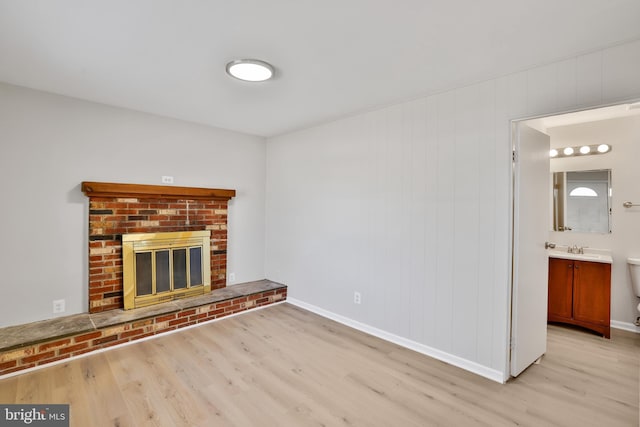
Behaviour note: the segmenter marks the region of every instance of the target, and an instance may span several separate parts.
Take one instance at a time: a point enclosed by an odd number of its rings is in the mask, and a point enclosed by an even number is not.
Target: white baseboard
[[[500,383],[504,383],[505,381],[503,372],[496,370],[425,345],[396,335],[337,314],[293,298],[287,297],[286,302],[314,313],[381,339],[385,340],[428,356]]]
[[[623,322],[611,320],[609,325],[613,328],[638,333],[640,333],[640,327],[639,327],[632,323]]]

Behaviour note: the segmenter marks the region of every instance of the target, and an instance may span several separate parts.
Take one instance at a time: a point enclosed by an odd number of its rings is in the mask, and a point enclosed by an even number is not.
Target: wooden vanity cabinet
[[[555,258],[549,258],[548,299],[548,321],[577,325],[600,333],[607,338],[610,338],[610,294],[611,264]]]

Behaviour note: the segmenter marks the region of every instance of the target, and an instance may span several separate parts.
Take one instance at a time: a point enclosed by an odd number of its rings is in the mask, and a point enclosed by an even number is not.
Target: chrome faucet
[[[578,245],[568,246],[568,253],[577,254],[584,254],[584,247],[580,246],[581,247],[576,246]]]

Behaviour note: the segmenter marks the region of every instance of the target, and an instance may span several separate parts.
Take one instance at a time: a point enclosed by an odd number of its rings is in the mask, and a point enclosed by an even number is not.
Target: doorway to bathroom
[[[636,312],[637,299],[633,293],[626,262],[628,256],[640,255],[640,244],[634,236],[640,235],[640,207],[635,210],[623,207],[624,202],[640,202],[640,192],[636,189],[640,174],[636,161],[640,156],[640,104],[631,102],[564,114],[514,121],[512,131],[514,156],[513,169],[513,195],[511,337],[511,375],[516,376],[546,352],[547,268],[548,257],[544,248],[545,242],[608,249],[613,253],[611,316],[611,327],[640,332],[633,322]],[[553,230],[551,172],[610,170],[612,189],[610,209],[611,228],[603,231],[565,230]],[[549,158],[549,149],[537,148],[537,154],[532,154],[537,143],[529,135],[537,132],[548,136],[551,149],[598,144],[609,144],[612,152],[601,156],[564,156],[554,159]],[[540,156],[546,156],[546,177],[536,179],[526,178],[526,170],[536,163],[542,165]],[[543,223],[545,227],[534,230],[533,222]],[[546,196],[546,200],[538,203],[533,198]]]

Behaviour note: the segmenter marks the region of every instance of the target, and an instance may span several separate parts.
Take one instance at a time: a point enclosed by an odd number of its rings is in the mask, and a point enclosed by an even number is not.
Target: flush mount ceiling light
[[[274,71],[273,66],[266,62],[254,59],[241,59],[229,62],[226,66],[226,73],[233,77],[240,80],[252,82],[259,82],[268,80],[273,77]]]
[[[579,157],[589,155],[605,154],[611,151],[612,147],[606,144],[586,145],[573,147],[559,148],[555,148],[550,150],[549,155],[551,158],[572,157]]]

